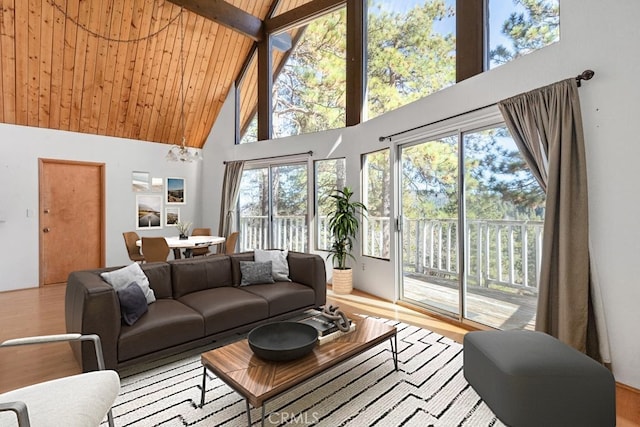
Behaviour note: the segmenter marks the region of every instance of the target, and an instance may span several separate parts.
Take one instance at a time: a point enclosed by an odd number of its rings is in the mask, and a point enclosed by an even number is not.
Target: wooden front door
[[[105,265],[104,198],[104,164],[45,159],[39,159],[40,255],[40,285],[46,285],[66,282],[68,275],[71,271],[101,267]]]

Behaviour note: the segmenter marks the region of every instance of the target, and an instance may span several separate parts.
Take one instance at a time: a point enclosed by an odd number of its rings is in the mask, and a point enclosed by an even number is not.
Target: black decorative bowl
[[[304,356],[312,351],[316,344],[318,339],[318,335],[317,330],[313,326],[297,322],[289,321],[271,323],[259,326],[250,331],[248,335],[248,343],[254,354],[263,359],[271,361],[287,361],[296,359]]]

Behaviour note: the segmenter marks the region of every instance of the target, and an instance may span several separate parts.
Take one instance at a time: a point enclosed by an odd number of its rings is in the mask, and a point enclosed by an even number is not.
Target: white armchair
[[[14,339],[0,343],[0,347],[6,347],[67,341],[93,341],[97,357],[99,370],[61,378],[36,384],[0,394],[0,425],[26,427],[61,426],[74,427],[98,426],[107,414],[109,427],[114,426],[111,408],[119,392],[121,380],[115,371],[105,370],[101,344],[98,335],[62,334]]]

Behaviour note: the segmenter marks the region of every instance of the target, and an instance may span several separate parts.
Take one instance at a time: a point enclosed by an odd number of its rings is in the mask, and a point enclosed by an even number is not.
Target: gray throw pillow
[[[266,250],[254,249],[254,260],[257,262],[263,262],[272,261],[272,276],[275,281],[292,281],[289,277],[289,268],[287,258],[288,254],[288,250]]]
[[[240,285],[243,286],[257,284],[275,283],[272,276],[272,265],[271,261],[265,262],[240,261],[241,281]]]
[[[136,282],[132,282],[126,287],[117,291],[119,301],[121,310],[122,318],[127,325],[131,326],[144,314],[148,311],[148,305],[143,291]]]
[[[144,273],[139,264],[133,262],[132,264],[123,268],[113,271],[100,273],[101,277],[117,291],[126,287],[132,282],[136,282],[142,290],[148,304],[152,303],[156,301],[155,295],[153,291],[150,287],[149,281],[147,277]]]

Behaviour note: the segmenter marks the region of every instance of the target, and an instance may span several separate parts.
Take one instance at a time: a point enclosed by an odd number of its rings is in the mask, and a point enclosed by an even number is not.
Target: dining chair
[[[164,237],[142,237],[142,253],[144,257],[146,262],[166,262],[170,251],[170,249]]]
[[[98,370],[51,380],[16,389],[0,394],[0,426],[16,425],[20,427],[53,426],[98,426],[106,416],[109,427],[115,426],[111,409],[120,391],[120,379],[116,371],[105,369],[101,344],[99,336],[94,334],[86,335],[72,333],[12,339],[0,343],[0,348],[49,343],[91,341],[95,350]]]
[[[239,232],[232,232],[227,238],[225,242],[225,253],[227,254],[231,254],[235,253],[236,248],[236,244],[239,236]]]
[[[208,246],[207,247],[195,248],[191,250],[191,255],[195,257],[196,256],[203,256],[207,255],[211,252]],[[211,236],[211,228],[194,228],[192,232],[192,236]]]
[[[139,235],[135,232],[123,232],[123,235],[129,258],[133,261],[141,263],[145,260],[144,256],[141,254],[140,249],[141,248],[136,245],[136,241],[140,239]]]

